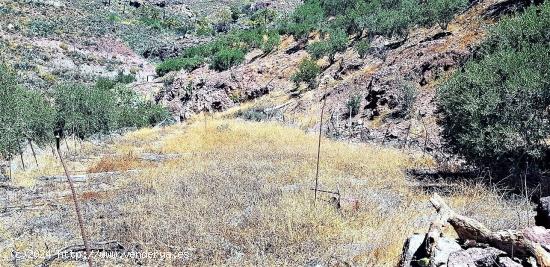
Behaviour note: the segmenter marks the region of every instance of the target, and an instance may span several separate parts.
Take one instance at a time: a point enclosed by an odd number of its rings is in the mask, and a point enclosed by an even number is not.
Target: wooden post
[[[349,114],[349,129],[350,133],[349,138],[349,143],[351,143],[351,139],[353,135],[352,128],[352,110],[350,107]]]
[[[321,145],[322,133],[323,119],[324,111],[326,103],[326,98],[327,97],[323,98],[323,102],[320,117],[319,133],[318,142],[317,160],[316,169],[315,186],[314,199],[314,203],[316,203],[317,197],[318,186],[318,182],[320,166],[320,155]]]

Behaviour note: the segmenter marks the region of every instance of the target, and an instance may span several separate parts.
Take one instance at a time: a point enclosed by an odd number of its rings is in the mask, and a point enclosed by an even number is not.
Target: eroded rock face
[[[297,70],[299,62],[306,56],[307,39],[296,42],[290,39],[283,40],[281,47],[275,52],[265,55],[256,51],[249,53],[246,63],[224,72],[215,72],[204,67],[190,73],[180,72],[172,85],[158,94],[157,99],[170,107],[181,120],[197,112],[223,110],[240,102],[254,99],[279,90],[293,97],[292,103],[279,110],[284,114],[311,116],[313,112],[320,109],[322,99],[326,99],[327,135],[337,138],[343,138],[420,149],[428,152],[437,151],[442,147],[441,130],[438,124],[440,117],[437,110],[436,91],[440,84],[469,58],[484,38],[487,26],[490,22],[484,14],[507,6],[514,1],[488,0],[473,4],[468,10],[458,16],[444,29],[438,26],[427,29],[415,29],[405,38],[387,38],[376,35],[372,41],[370,52],[362,59],[352,46],[346,51],[337,54],[332,65],[323,60],[318,61],[323,70],[317,79],[318,89],[299,94],[290,94],[295,87],[290,78]],[[360,100],[357,112],[351,112],[347,102],[358,96]],[[213,94],[209,98],[203,94]],[[316,38],[313,33],[310,41]],[[315,128],[319,126],[306,125]]]
[[[222,72],[211,70],[206,66],[189,73],[182,71],[177,74],[171,86],[159,92],[156,97],[157,101],[169,107],[178,119],[183,120],[187,119],[194,114],[206,111],[211,112],[224,111],[240,102],[255,99],[276,90],[283,91],[293,90],[294,86],[290,79],[300,61],[304,58],[307,52],[301,51],[289,56],[282,50],[265,56],[260,50],[250,52],[247,58],[247,63]]]
[[[546,198],[541,198],[537,207],[537,216],[535,217],[536,225],[544,227],[548,229],[550,229],[550,197],[544,197]]]

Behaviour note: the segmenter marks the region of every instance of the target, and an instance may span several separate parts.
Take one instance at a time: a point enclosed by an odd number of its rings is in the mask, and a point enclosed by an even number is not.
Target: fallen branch
[[[455,230],[460,240],[472,240],[480,243],[484,243],[501,250],[514,257],[534,257],[537,261],[538,265],[542,267],[550,267],[550,253],[542,247],[550,244],[540,242],[550,242],[550,239],[539,238],[541,235],[550,237],[550,230],[537,226],[525,229],[524,231],[511,230],[499,231],[492,231],[481,223],[473,219],[455,213],[444,201],[438,194],[434,194],[430,201],[438,213],[439,218],[444,218]],[[439,233],[434,230],[433,234]],[[430,234],[428,233],[427,240]]]

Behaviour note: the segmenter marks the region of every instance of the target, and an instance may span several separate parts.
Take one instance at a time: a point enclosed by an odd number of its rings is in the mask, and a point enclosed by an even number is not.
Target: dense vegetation
[[[452,151],[460,155],[480,167],[485,167],[497,172],[522,172],[548,168],[550,127],[550,117],[548,108],[550,104],[550,39],[550,3],[545,3],[540,6],[534,6],[527,9],[524,14],[511,18],[505,19],[493,28],[478,57],[467,63],[463,69],[455,74],[439,91],[439,97],[444,116],[444,134]]]
[[[309,89],[314,89],[317,85],[316,79],[317,75],[321,72],[321,69],[314,60],[307,58],[302,60],[300,64],[297,72],[293,75],[292,80],[296,83],[297,87],[302,82],[307,84]]]
[[[206,62],[210,63],[210,68],[220,71],[226,70],[233,66],[240,64],[244,61],[245,53],[256,48],[262,49],[266,53],[272,51],[279,43],[280,38],[277,32],[263,27],[255,29],[230,31],[227,35],[222,35],[218,37],[212,42],[191,47],[185,50],[179,57],[166,60],[157,66],[157,75],[162,76],[171,71],[178,71],[182,69],[191,71]]]
[[[254,48],[260,48],[266,52],[272,51],[279,42],[280,34],[288,34],[300,38],[307,37],[312,31],[319,31],[321,35],[321,40],[308,45],[308,51],[315,58],[327,56],[332,63],[335,53],[344,51],[348,47],[349,35],[354,34],[361,36],[363,31],[367,30],[369,37],[377,35],[393,36],[406,34],[407,30],[414,26],[430,26],[438,23],[443,26],[447,24],[456,12],[464,8],[467,4],[467,0],[436,0],[430,1],[408,0],[385,1],[375,0],[348,0],[344,1],[330,0],[307,0],[290,15],[278,17],[274,10],[267,8],[261,9],[250,15],[252,27],[240,30],[231,31],[226,35],[219,35],[213,42],[193,47],[186,50],[177,58],[166,60],[157,67],[157,73],[161,76],[170,71],[177,71],[183,69],[192,70],[205,62],[209,62],[211,68],[220,71],[239,64],[243,61],[245,53]],[[357,46],[359,52],[363,57],[368,51],[368,42],[364,41]],[[238,8],[233,8],[230,18],[235,19],[239,17]]]
[[[44,95],[36,91],[27,90],[18,85],[16,76],[8,67],[1,65],[0,70],[0,122],[0,155],[5,159],[10,159],[22,152],[28,143],[34,143],[40,146],[51,144],[57,135],[61,137],[68,136],[74,136],[81,139],[85,139],[97,134],[108,134],[115,130],[128,127],[142,127],[156,124],[167,118],[169,114],[164,108],[139,98],[136,93],[125,87],[123,82],[132,81],[125,75],[119,75],[115,80],[101,79],[93,86],[78,84],[67,84],[56,87],[50,95]]]

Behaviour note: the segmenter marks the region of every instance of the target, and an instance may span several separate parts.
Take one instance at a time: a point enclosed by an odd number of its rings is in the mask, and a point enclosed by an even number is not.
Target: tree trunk
[[[68,143],[67,138],[64,138],[65,143],[67,150],[67,152],[70,152],[70,149]]]
[[[20,152],[20,158],[22,165],[23,170],[24,170],[25,172],[26,168],[23,156],[23,152]]]
[[[451,224],[461,240],[473,240],[480,243],[484,243],[501,250],[514,257],[534,257],[540,267],[550,267],[550,253],[543,248],[543,245],[546,246],[550,245],[550,240],[544,240],[544,238],[538,238],[542,236],[550,239],[550,230],[538,226],[528,228],[523,231],[509,230],[493,232],[481,223],[473,219],[457,214],[453,211],[449,207],[438,194],[434,194],[430,201],[438,213],[440,217]],[[540,242],[548,242],[548,244],[542,243]],[[538,234],[531,234],[536,232]]]
[[[10,158],[9,163],[9,174],[10,180],[13,180],[12,173],[12,162]]]
[[[37,162],[37,157],[33,146],[32,141],[31,139],[28,139],[28,142],[30,146],[35,162],[37,167],[39,167],[38,160]]]

